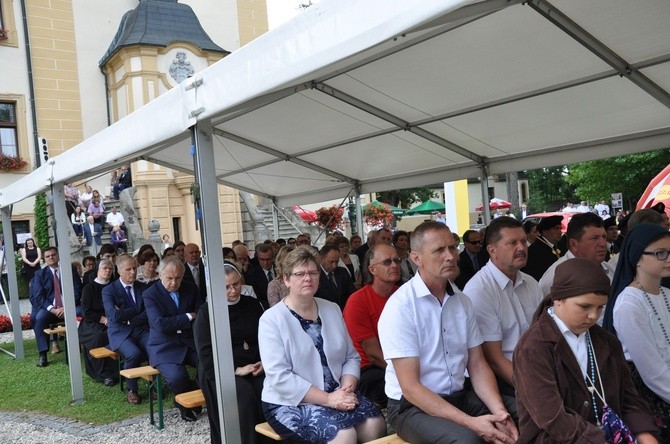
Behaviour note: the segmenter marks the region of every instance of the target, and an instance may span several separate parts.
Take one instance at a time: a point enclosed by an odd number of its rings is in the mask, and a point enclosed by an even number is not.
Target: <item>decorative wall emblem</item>
[[[187,55],[185,51],[177,51],[175,59],[172,62],[169,69],[169,73],[172,78],[178,83],[180,83],[184,80],[192,76],[195,71],[190,61],[187,61]]]

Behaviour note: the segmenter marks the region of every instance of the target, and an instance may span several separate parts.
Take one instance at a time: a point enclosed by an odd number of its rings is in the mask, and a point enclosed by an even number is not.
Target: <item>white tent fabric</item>
[[[533,0],[526,2],[499,0],[442,0],[386,1],[323,0],[283,26],[264,35],[64,154],[0,192],[0,208],[44,190],[50,181],[59,182],[86,177],[139,158],[184,171],[193,171],[188,128],[198,121],[212,119],[218,182],[275,199],[280,207],[346,196],[354,187],[360,193],[439,183],[482,175],[483,169],[494,174],[670,147],[670,2],[659,0],[632,2],[625,0]]]

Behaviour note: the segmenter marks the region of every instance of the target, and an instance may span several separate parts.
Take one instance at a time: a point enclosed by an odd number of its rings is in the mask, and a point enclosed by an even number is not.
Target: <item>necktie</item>
[[[192,274],[196,285],[199,289],[199,268],[200,267],[196,266],[192,268]]]
[[[477,256],[472,256],[472,260],[475,272],[479,270],[479,266]]]
[[[62,293],[59,279],[58,275],[58,271],[56,270],[53,274],[54,299],[54,306],[55,308],[59,308],[63,306],[62,299]]]
[[[131,286],[126,286],[125,288],[127,295],[128,300],[130,304],[134,307],[136,306],[135,301],[132,294],[131,290]]]
[[[170,296],[171,296],[174,302],[177,307],[178,309],[179,307],[179,301],[178,294],[174,292],[170,292]]]
[[[271,282],[273,280],[272,271],[270,270],[267,271],[267,276],[268,282]]]
[[[328,278],[332,285],[336,288],[337,288],[337,285],[332,272],[331,271],[328,275]]]

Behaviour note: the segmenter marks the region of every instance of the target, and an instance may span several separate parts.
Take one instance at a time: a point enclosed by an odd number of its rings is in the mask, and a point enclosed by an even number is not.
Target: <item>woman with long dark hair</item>
[[[616,333],[624,349],[636,388],[649,405],[655,421],[661,428],[662,442],[670,442],[670,289],[661,286],[661,279],[670,276],[670,232],[663,226],[647,223],[637,225],[628,232],[622,245],[612,286],[614,294],[607,308],[603,326]]]

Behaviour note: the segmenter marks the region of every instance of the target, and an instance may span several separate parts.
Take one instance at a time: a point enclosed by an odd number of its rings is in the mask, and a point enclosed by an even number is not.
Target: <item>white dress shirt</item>
[[[514,283],[490,261],[470,279],[464,287],[463,292],[470,297],[483,341],[492,342],[502,341],[502,352],[507,359],[512,360],[514,349],[520,337],[531,325],[533,315],[542,300],[543,296],[538,284],[531,276],[519,271]]]
[[[379,337],[384,357],[387,362],[385,392],[390,399],[400,400],[402,393],[392,362],[393,358],[418,357],[420,362],[420,379],[422,384],[435,393],[442,395],[448,395],[463,389],[468,358],[468,350],[481,345],[482,341],[470,300],[452,283],[453,295],[445,295],[442,306],[437,298],[433,296],[418,272],[412,279],[400,287],[387,302],[378,322]]]

